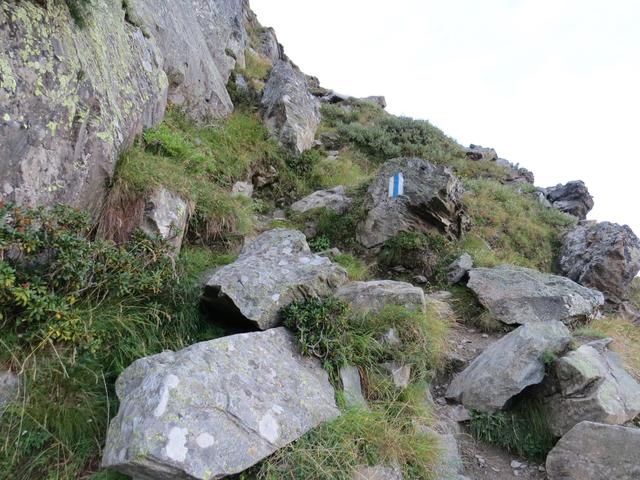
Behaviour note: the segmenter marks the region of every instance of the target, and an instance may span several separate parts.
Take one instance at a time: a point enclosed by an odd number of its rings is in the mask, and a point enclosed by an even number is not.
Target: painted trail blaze
[[[395,198],[403,194],[404,184],[403,174],[400,172],[392,176],[389,180],[389,192],[388,194],[390,198]]]

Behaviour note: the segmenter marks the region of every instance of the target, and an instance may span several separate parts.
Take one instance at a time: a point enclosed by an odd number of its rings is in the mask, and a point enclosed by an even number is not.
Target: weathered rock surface
[[[540,358],[543,352],[560,352],[569,344],[571,337],[569,330],[561,323],[557,321],[532,323],[519,327],[491,345],[482,353],[462,372],[453,379],[446,393],[446,398],[462,403],[466,408],[489,412],[494,412],[504,407],[509,400],[529,386],[539,384],[544,379],[545,367]]]
[[[419,158],[398,158],[386,162],[368,190],[364,205],[367,212],[365,220],[358,226],[357,235],[358,241],[367,248],[377,247],[393,236],[404,231],[427,231],[434,230],[451,237],[457,237],[462,233],[463,215],[462,197],[463,189],[461,182],[454,176],[449,168],[435,165]],[[403,184],[402,192],[395,198],[390,195],[390,184],[396,174],[402,174]]]
[[[566,276],[583,285],[600,290],[609,301],[617,303],[623,301],[633,279],[640,270],[640,240],[629,227],[607,222],[596,223],[586,222],[579,225],[565,237],[559,261],[560,268]]]
[[[346,283],[336,290],[335,297],[349,304],[353,312],[362,313],[377,313],[385,307],[392,305],[402,306],[410,310],[417,310],[424,311],[426,306],[425,296],[423,290],[408,283],[388,280],[378,280],[365,282],[359,281]]]
[[[451,284],[455,284],[461,281],[468,273],[473,267],[473,258],[466,252],[461,255],[448,266],[447,273],[447,281]]]
[[[232,187],[232,195],[242,197],[251,198],[253,195],[254,188],[252,183],[240,181],[235,183]]]
[[[278,61],[271,71],[263,92],[262,103],[262,110],[263,120],[268,130],[287,148],[295,154],[299,154],[313,146],[316,131],[320,121],[319,101],[309,92],[305,75],[285,61]]]
[[[560,440],[548,455],[546,462],[546,469],[549,480],[637,480],[640,476],[640,461],[637,454],[640,450],[640,429],[606,425],[586,421],[577,425]]]
[[[466,155],[470,160],[477,161],[484,160],[491,161],[495,161],[499,158],[496,152],[493,148],[484,147],[477,145],[471,144],[466,150]]]
[[[564,212],[572,215],[580,219],[584,220],[593,207],[594,203],[593,199],[583,181],[571,181],[564,185],[559,185],[545,189],[546,197],[553,207]]]
[[[138,360],[125,370],[116,382],[116,392],[120,401],[119,411],[109,428],[102,464],[138,479],[216,479],[241,472],[323,422],[338,417],[333,390],[319,362],[299,354],[293,336],[282,327],[268,331],[237,335],[197,344],[175,353],[170,351]]]
[[[15,398],[18,393],[20,384],[18,376],[8,371],[0,371],[0,416],[5,406],[8,404]]]
[[[640,386],[626,371],[618,355],[606,348],[606,342],[599,341],[584,345],[568,353],[557,361],[554,368],[557,393],[546,400],[549,413],[549,425],[553,433],[558,436],[563,435],[577,424],[584,420],[608,424],[622,424],[635,418],[640,412]]]
[[[354,366],[344,366],[339,369],[339,374],[343,389],[343,393],[345,404],[349,407],[367,407],[367,403],[363,395],[362,390],[360,374],[358,368]]]
[[[347,281],[346,271],[341,267],[331,262],[328,258],[311,253],[304,235],[298,231],[279,228],[261,234],[245,247],[236,261],[217,270],[208,280],[204,290],[203,299],[212,311],[222,316],[249,320],[264,330],[278,325],[280,309],[294,301],[325,296]]]
[[[346,190],[344,186],[337,186],[330,189],[316,191],[292,204],[291,207],[295,211],[303,213],[318,208],[325,208],[339,213],[343,213],[347,211],[352,202],[351,198],[346,195]]]
[[[145,37],[141,29],[127,23],[121,0],[103,0],[91,6],[91,16],[85,28],[76,28],[64,2],[49,2],[45,8],[33,2],[9,1],[0,2],[0,115],[0,197],[26,204],[52,205],[61,201],[97,214],[103,198],[106,181],[112,173],[119,154],[144,127],[150,127],[162,119],[166,104],[168,81],[162,69],[163,59],[153,39]]]
[[[130,21],[141,27],[146,34],[154,39],[164,59],[163,68],[169,80],[169,100],[195,118],[224,117],[233,111],[233,106],[226,87],[231,72],[237,63],[244,67],[244,52],[248,41],[245,26],[245,2],[238,0],[204,0],[191,2],[188,9],[179,2],[168,0],[131,0],[126,3],[127,14]]]
[[[403,480],[403,475],[399,468],[395,467],[377,466],[371,467],[363,466],[357,468],[351,480]]]
[[[151,194],[147,200],[143,216],[143,220],[141,226],[142,231],[152,238],[159,237],[169,242],[174,248],[177,253],[180,250],[190,213],[190,205],[179,196],[164,188],[159,188]]]
[[[507,265],[492,268],[477,268],[470,271],[468,285],[477,295],[482,305],[486,307],[495,318],[506,324],[522,324],[555,320],[569,322],[591,317],[600,305],[604,304],[604,298],[600,292],[581,286],[567,278],[539,272],[531,269]]]

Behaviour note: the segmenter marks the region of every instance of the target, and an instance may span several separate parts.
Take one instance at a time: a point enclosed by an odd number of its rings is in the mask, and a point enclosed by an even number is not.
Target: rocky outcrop
[[[419,158],[398,158],[386,162],[369,188],[365,199],[364,206],[367,213],[365,220],[358,225],[357,234],[358,241],[367,248],[379,247],[388,239],[403,231],[437,231],[452,238],[461,236],[463,226],[462,185],[449,168],[435,165]]]
[[[175,252],[179,252],[186,229],[190,213],[191,208],[190,204],[179,196],[164,188],[159,188],[152,193],[147,200],[143,216],[143,220],[141,226],[142,231],[150,237],[153,238],[159,237],[171,244]]]
[[[468,273],[473,267],[473,258],[466,252],[461,255],[448,266],[447,271],[447,281],[451,284],[455,284],[461,281],[466,277]]]
[[[545,366],[541,358],[544,352],[557,353],[566,348],[572,338],[569,330],[561,323],[556,320],[543,323],[531,323],[520,327],[491,345],[482,353],[462,372],[453,379],[446,393],[447,398],[463,404],[466,408],[489,412],[494,412],[504,407],[509,400],[529,386],[539,384],[544,379]]]
[[[345,284],[335,291],[335,296],[349,305],[352,312],[361,314],[366,313],[376,313],[380,311],[385,307],[391,305],[402,306],[412,311],[416,310],[425,311],[426,305],[425,296],[423,290],[408,283],[388,280],[378,280],[380,281],[356,282],[350,282]]]
[[[18,393],[20,384],[19,377],[11,372],[9,371],[0,371],[0,415],[1,415],[5,407],[14,400]]]
[[[312,147],[315,139],[315,134],[320,122],[319,102],[308,90],[306,78],[299,70],[286,61],[279,61],[274,66],[269,76],[263,92],[262,101],[262,114],[265,125],[272,135],[278,139],[282,145],[289,149],[293,154],[299,154]]]
[[[319,208],[325,208],[341,214],[347,211],[352,202],[351,198],[346,195],[346,190],[344,186],[337,186],[331,189],[317,191],[299,200],[291,205],[292,210],[302,213]]]
[[[464,151],[468,159],[474,161],[486,160],[487,161],[495,161],[499,158],[496,152],[493,148],[484,147],[477,145],[472,144]]]
[[[584,220],[593,207],[594,203],[593,199],[583,181],[571,181],[564,185],[560,184],[554,187],[543,189],[546,198],[552,206],[552,207],[581,219]]]
[[[204,0],[192,2],[187,9],[181,3],[170,0],[127,0],[126,7],[128,19],[155,40],[164,60],[163,68],[169,81],[169,100],[194,118],[199,119],[224,117],[233,111],[233,105],[226,88],[231,72],[237,63],[244,67],[244,54],[248,39],[245,27],[245,6],[242,0]]]
[[[103,199],[106,181],[112,173],[119,154],[144,127],[150,127],[162,119],[166,104],[168,81],[163,69],[163,59],[153,38],[146,37],[141,29],[127,23],[121,0],[104,0],[92,5],[90,18],[83,29],[76,28],[63,2],[49,2],[45,8],[36,3],[10,0],[0,4],[0,102],[0,196],[25,204],[52,205],[59,202],[70,204],[96,214]]]
[[[468,286],[476,293],[481,304],[488,309],[493,317],[507,324],[522,324],[555,320],[569,322],[590,318],[605,301],[600,292],[579,285],[567,278],[539,272],[531,269],[507,265],[493,268],[478,268],[470,270]]]
[[[586,421],[577,425],[562,438],[551,451],[547,457],[546,468],[549,480],[637,480],[640,476],[640,461],[637,454],[640,450],[640,429],[606,425]]]
[[[640,412],[640,385],[625,370],[619,357],[605,347],[607,342],[598,341],[591,344],[583,345],[576,350],[569,352],[555,363],[553,383],[557,393],[546,399],[549,414],[548,419],[551,432],[560,437],[580,422],[585,420],[609,424],[622,424],[635,418]]]
[[[564,275],[581,284],[599,290],[604,293],[608,301],[618,303],[624,300],[631,283],[640,270],[640,240],[629,227],[607,222],[596,223],[586,222],[579,225],[565,237],[559,260],[559,265]]]
[[[328,258],[311,253],[304,235],[298,231],[279,228],[261,234],[245,247],[236,261],[217,270],[208,280],[204,290],[203,299],[211,311],[222,318],[249,320],[262,330],[277,326],[280,320],[279,312],[285,306],[294,301],[325,296],[347,281],[346,271],[341,267],[331,262]]]
[[[323,422],[333,419],[339,414],[327,375],[318,362],[298,353],[294,337],[283,328],[268,331],[237,335],[197,344],[175,353],[168,351],[136,361],[123,372],[115,385],[121,407],[109,428],[102,464],[136,478],[161,478],[217,479],[243,471]]]

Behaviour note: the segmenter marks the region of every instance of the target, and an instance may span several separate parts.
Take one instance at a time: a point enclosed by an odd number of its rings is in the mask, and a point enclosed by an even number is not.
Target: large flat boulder
[[[447,398],[463,404],[466,408],[492,413],[504,407],[509,400],[529,386],[542,383],[545,373],[545,366],[540,356],[547,352],[557,353],[566,348],[572,338],[570,332],[560,321],[530,323],[519,327],[491,345],[482,353],[463,371],[454,378],[445,394]]]
[[[66,203],[96,214],[103,200],[107,181],[112,174],[119,155],[145,127],[150,127],[162,120],[166,106],[168,82],[163,69],[163,58],[154,40],[145,36],[142,29],[127,22],[121,0],[103,0],[92,4],[86,26],[80,29],[75,25],[64,2],[40,2],[8,0],[0,3],[0,144],[0,197],[23,204],[44,205]]]
[[[352,202],[351,198],[346,195],[346,190],[344,186],[337,186],[330,189],[316,191],[290,205],[292,210],[302,213],[315,209],[322,208],[328,209],[340,214],[345,213],[348,209]]]
[[[554,187],[544,189],[546,198],[554,208],[574,216],[582,220],[586,219],[587,214],[590,212],[594,205],[593,197],[590,194],[585,184],[581,181],[571,181],[564,185],[560,184]]]
[[[608,301],[618,303],[624,300],[633,279],[640,270],[640,240],[629,227],[607,222],[596,223],[592,222],[583,222],[566,235],[560,256],[559,264],[563,274],[582,285],[599,290],[604,293]]]
[[[640,429],[606,425],[586,421],[577,425],[562,438],[551,451],[547,457],[546,468],[549,480],[636,480],[640,478],[640,459],[637,454],[640,450]]]
[[[545,400],[549,412],[548,419],[550,428],[555,435],[561,436],[583,420],[608,424],[623,424],[635,418],[640,412],[640,386],[625,369],[619,356],[606,348],[605,343],[598,341],[591,344],[585,344],[561,357],[555,364],[553,383],[557,392]]]
[[[531,269],[507,265],[492,268],[478,268],[470,270],[468,286],[476,293],[481,304],[497,319],[506,324],[522,324],[555,320],[569,322],[590,318],[604,302],[604,297],[600,292],[584,287],[567,278],[539,272]]]
[[[334,400],[334,392],[319,361],[299,355],[293,336],[283,328],[266,331],[242,334],[196,344],[178,352],[168,351],[138,360],[126,369],[117,380],[116,391],[120,404],[118,413],[110,424],[103,457],[102,465],[139,479],[217,479],[243,471],[323,422],[336,418],[339,413]]]
[[[275,63],[265,85],[261,102],[263,120],[270,133],[279,140],[281,144],[295,154],[299,154],[312,147],[315,139],[315,134],[320,122],[320,114],[319,101],[309,92],[305,75],[289,62],[281,60]]]
[[[278,228],[261,234],[245,247],[236,261],[219,269],[211,275],[204,288],[203,300],[212,312],[224,317],[233,317],[253,322],[259,328],[264,330],[278,325],[280,321],[279,311],[285,306],[295,301],[326,296],[348,280],[345,270],[325,257],[311,252],[304,236],[300,231]]]
[[[365,282],[359,281],[346,283],[336,290],[335,296],[349,305],[352,311],[358,313],[377,313],[385,307],[391,305],[402,306],[410,310],[417,310],[424,311],[426,307],[426,302],[424,292],[421,288],[417,287],[405,282],[386,280],[378,280]]]
[[[237,63],[244,67],[244,53],[248,38],[245,28],[245,3],[237,0],[201,0],[190,2],[188,9],[182,3],[171,0],[127,0],[126,5],[128,18],[154,39],[164,59],[163,69],[166,73],[169,81],[169,100],[196,119],[217,118],[226,116],[234,110],[226,86],[231,72]]]
[[[379,247],[387,240],[401,232],[418,231],[436,231],[451,237],[457,237],[462,233],[463,215],[462,195],[463,188],[461,183],[448,167],[436,165],[419,158],[396,158],[385,163],[367,191],[364,206],[367,212],[365,220],[357,226],[357,240],[367,248]]]

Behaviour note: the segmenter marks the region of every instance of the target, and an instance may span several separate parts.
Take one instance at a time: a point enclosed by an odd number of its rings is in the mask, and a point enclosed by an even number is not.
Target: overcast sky
[[[323,86],[355,96],[386,95],[389,112],[428,120],[464,145],[474,143],[495,148],[500,156],[534,171],[539,187],[577,179],[585,180],[596,202],[590,218],[628,224],[640,235],[639,191],[640,167],[640,0],[396,0],[392,2],[379,0],[251,0],[251,4],[263,25],[273,26],[288,55],[307,73],[319,77]]]

